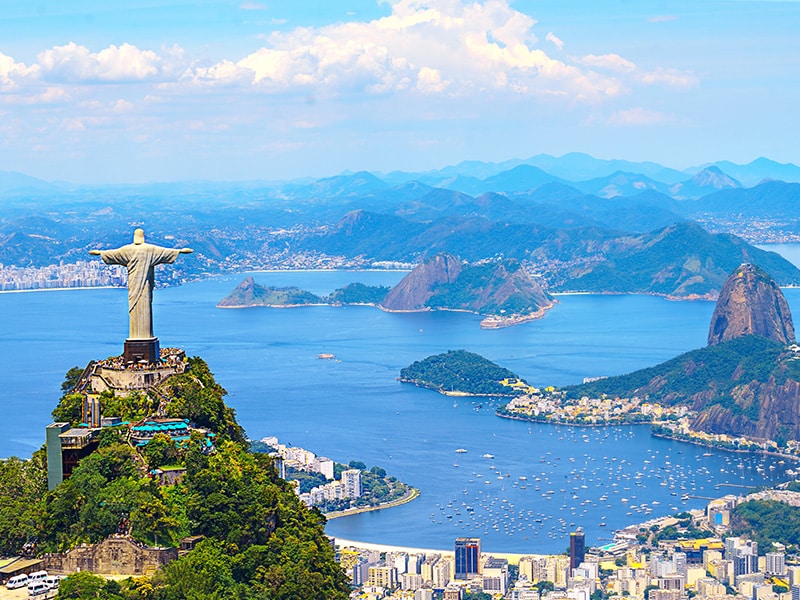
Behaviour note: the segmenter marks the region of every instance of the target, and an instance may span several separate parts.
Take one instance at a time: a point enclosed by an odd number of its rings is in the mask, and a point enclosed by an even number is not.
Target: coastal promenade
[[[358,507],[329,513],[325,513],[325,517],[329,520],[337,518],[395,507],[409,502],[420,496],[420,491],[415,488],[410,488],[402,497],[392,501],[378,504],[374,506]]]

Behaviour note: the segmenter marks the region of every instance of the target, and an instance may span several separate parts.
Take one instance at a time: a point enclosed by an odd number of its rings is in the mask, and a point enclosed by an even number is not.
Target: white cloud
[[[659,124],[674,121],[674,117],[664,113],[639,107],[614,112],[608,120],[609,124],[627,126],[642,126]]]
[[[571,64],[551,57],[537,45],[534,19],[514,9],[504,0],[465,3],[460,0],[399,0],[392,4],[391,15],[368,22],[346,22],[318,28],[299,28],[286,32],[274,32],[267,37],[265,46],[238,61],[224,60],[212,66],[190,69],[183,77],[199,84],[240,84],[248,82],[264,90],[291,90],[297,88],[313,88],[317,94],[337,94],[351,92],[383,93],[403,90],[456,96],[496,91],[525,95],[568,96],[579,99],[596,99],[619,93],[624,87],[613,75],[599,73],[577,62]],[[547,39],[557,46],[563,43],[551,33]]]
[[[589,67],[597,69],[601,69],[619,73],[629,73],[636,70],[636,65],[632,62],[616,54],[606,54],[604,55],[589,55],[579,58],[578,62]]]
[[[135,46],[125,43],[119,46],[113,45],[93,54],[88,48],[71,42],[67,45],[54,47],[39,54],[37,58],[44,79],[51,81],[83,82],[88,81],[117,82],[151,80],[161,76],[164,60],[152,50],[141,50]]]
[[[670,87],[683,88],[695,87],[699,83],[696,76],[690,73],[683,72],[673,69],[659,68],[653,71],[645,73],[641,75],[641,81],[646,84],[663,84]]]
[[[475,97],[536,97],[563,101],[595,103],[622,95],[639,86],[662,85],[683,88],[696,84],[694,75],[665,67],[645,72],[628,59],[615,53],[553,58],[547,50],[562,50],[565,42],[549,31],[542,44],[536,34],[537,20],[512,8],[508,0],[394,0],[389,15],[368,22],[354,21],[271,32],[263,37],[263,46],[243,57],[231,56],[211,62],[194,62],[179,45],[145,50],[129,43],[113,44],[96,51],[74,42],[39,52],[35,65],[27,66],[0,52],[0,90],[12,90],[32,102],[55,102],[73,98],[82,103],[99,97],[107,108],[121,95],[115,90],[110,98],[101,83],[147,84],[139,96],[147,103],[167,101],[194,93],[186,87],[252,89],[261,93],[289,93],[318,98],[365,94],[369,96],[399,93],[418,96]],[[261,4],[245,0],[239,8],[260,11]],[[131,108],[125,103],[108,110],[123,112]]]
[[[558,50],[562,50],[564,46],[564,42],[559,38],[551,32],[548,32],[545,39],[550,42],[556,46]]]
[[[20,81],[31,78],[37,78],[39,71],[38,64],[28,67],[23,63],[18,63],[11,57],[0,52],[0,89],[12,89],[16,87]]]
[[[679,18],[675,15],[657,15],[646,19],[651,23],[669,22],[677,20]]]
[[[111,109],[113,113],[125,113],[130,112],[134,108],[134,104],[126,100],[122,99],[118,99],[113,105]]]
[[[417,89],[424,93],[437,93],[445,90],[450,83],[442,80],[440,72],[438,70],[426,67],[424,67],[419,70],[417,81]]]

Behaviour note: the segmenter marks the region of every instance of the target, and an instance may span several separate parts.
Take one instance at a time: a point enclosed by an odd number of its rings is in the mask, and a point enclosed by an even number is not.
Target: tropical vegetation
[[[289,483],[279,478],[269,455],[250,452],[233,410],[224,404],[224,391],[201,358],[192,358],[187,372],[169,380],[157,393],[169,399],[166,410],[170,416],[186,418],[215,432],[217,441],[211,453],[204,435],[196,430],[188,441],[177,445],[166,436],[140,452],[133,448],[119,429],[103,430],[99,448],[81,460],[70,476],[48,493],[46,455],[42,448],[28,460],[13,458],[0,462],[0,554],[64,551],[83,543],[96,543],[114,533],[126,533],[138,542],[175,547],[186,535],[204,536],[196,548],[150,577],[107,583],[84,573],[65,580],[58,597],[73,598],[101,597],[146,600],[169,600],[183,598],[302,599],[306,598],[345,599],[350,589],[324,532],[325,519],[317,510],[305,508]],[[152,468],[169,463],[186,472],[176,484],[164,485],[149,476]],[[73,395],[67,392],[53,414],[74,422]],[[123,405],[135,415],[149,406],[148,394],[140,394]]]
[[[400,381],[443,392],[455,392],[476,395],[496,396],[509,395],[515,393],[513,388],[501,384],[503,380],[517,381],[518,375],[477,354],[463,350],[452,350],[445,353],[430,356],[420,361],[416,361],[400,371]]]

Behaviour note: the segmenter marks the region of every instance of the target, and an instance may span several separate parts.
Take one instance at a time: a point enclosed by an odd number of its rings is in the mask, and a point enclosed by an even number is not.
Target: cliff
[[[731,274],[723,285],[711,321],[708,337],[708,344],[712,345],[744,335],[755,334],[763,336],[785,345],[794,343],[795,335],[791,314],[786,300],[777,284],[767,273],[752,264],[744,263]]]
[[[532,317],[541,316],[554,305],[554,299],[533,280],[516,260],[505,260],[484,262],[472,265],[464,265],[454,256],[447,254],[439,254],[418,266],[410,273],[385,297],[380,306],[386,310],[415,311],[430,309],[451,310],[461,310],[510,319],[514,316]]]

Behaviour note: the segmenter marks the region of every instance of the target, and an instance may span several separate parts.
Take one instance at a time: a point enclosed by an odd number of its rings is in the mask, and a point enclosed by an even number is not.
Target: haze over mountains
[[[800,239],[800,220],[796,208],[800,195],[800,167],[760,158],[746,165],[718,162],[680,172],[654,163],[598,159],[574,152],[558,158],[545,155],[497,163],[471,161],[425,173],[349,173],[321,179],[278,183],[254,182],[187,182],[142,185],[88,186],[46,182],[14,173],[0,173],[0,195],[4,208],[0,223],[0,264],[34,267],[86,259],[88,249],[127,243],[134,226],[144,226],[151,241],[169,245],[190,245],[197,253],[176,274],[181,280],[226,271],[271,267],[365,267],[384,260],[412,264],[441,251],[472,261],[514,257],[553,290],[644,292],[678,297],[715,296],[728,273],[741,262],[754,262],[783,285],[800,283],[800,271],[779,257],[752,247],[746,241],[723,234],[745,235],[747,241],[757,243]]]

